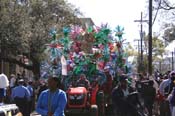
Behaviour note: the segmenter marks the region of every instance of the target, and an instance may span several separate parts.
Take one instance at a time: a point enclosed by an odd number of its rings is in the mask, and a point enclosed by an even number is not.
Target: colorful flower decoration
[[[124,32],[124,27],[118,26],[117,26],[114,31],[116,32],[115,35],[116,36],[119,38],[120,41],[122,38],[123,33],[124,34],[123,30]]]
[[[117,26],[114,31],[115,32],[115,36],[111,36],[113,35],[113,31],[109,28],[107,24],[104,24],[99,27],[90,27],[86,29],[86,30],[79,26],[77,26],[67,27],[63,28],[63,36],[58,39],[57,38],[56,34],[58,33],[57,32],[55,28],[51,29],[50,34],[52,36],[52,40],[50,44],[46,45],[50,48],[51,56],[51,60],[53,65],[54,64],[59,65],[59,61],[56,61],[62,56],[60,55],[64,55],[68,63],[67,62],[69,68],[68,71],[71,72],[70,74],[78,75],[83,72],[84,73],[89,77],[94,77],[91,75],[97,74],[97,72],[103,70],[103,69],[106,65],[110,63],[112,64],[110,70],[112,70],[116,73],[118,69],[118,68],[123,69],[126,65],[126,61],[122,47],[123,41],[122,36],[124,33],[124,28],[120,26]],[[86,40],[90,40],[89,41],[87,41],[92,43],[92,48],[95,49],[92,53],[84,53],[81,48],[83,46],[82,42]],[[116,37],[118,37],[118,40],[115,40],[115,38]],[[99,65],[99,69],[97,69],[97,65]],[[101,67],[99,64],[100,61]]]

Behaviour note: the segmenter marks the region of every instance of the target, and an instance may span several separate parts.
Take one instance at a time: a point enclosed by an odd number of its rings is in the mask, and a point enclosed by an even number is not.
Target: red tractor
[[[105,114],[105,108],[104,97],[104,93],[101,91],[99,91],[98,84],[94,83],[92,83],[91,87],[88,91],[85,87],[72,87],[67,90],[67,96],[68,101],[66,111],[67,114],[71,113],[79,113],[77,114],[84,113],[90,113],[90,116],[104,116]]]

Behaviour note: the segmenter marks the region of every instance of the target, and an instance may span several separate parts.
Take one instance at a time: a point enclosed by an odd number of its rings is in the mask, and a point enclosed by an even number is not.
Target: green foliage
[[[153,38],[153,43],[152,41],[153,45],[153,48],[154,46],[153,51],[155,57],[159,55],[162,57],[163,57],[163,53],[165,52],[165,46],[162,40],[161,40],[156,37]]]
[[[161,61],[163,56],[163,54],[165,51],[165,46],[164,41],[155,36],[152,38],[152,48],[153,62]],[[143,56],[146,57],[143,59],[146,59],[142,61],[145,61],[143,63],[145,68],[145,70],[148,64],[147,60],[147,56]],[[148,37],[147,35],[144,39],[145,43],[147,49],[148,47],[148,45],[146,43],[148,43]]]
[[[25,51],[25,48],[27,48],[27,40],[25,39],[27,36],[27,30],[29,26],[27,20],[26,10],[25,9],[21,7],[17,7],[17,3],[16,5],[13,1],[11,4],[5,0],[1,0],[3,1],[0,1],[0,9],[1,7],[0,14],[1,18],[0,19],[0,37],[2,44],[1,42],[1,47],[7,51],[8,51],[8,54],[12,54],[16,55],[18,52]]]
[[[139,51],[137,51],[132,47],[130,43],[124,48],[124,52],[128,55],[126,56],[135,56],[139,55],[138,52]]]
[[[0,3],[0,36],[1,48],[2,48],[7,51],[5,52],[7,53],[6,57],[10,58],[15,57],[22,54],[26,56],[31,60],[32,64],[30,65],[38,63],[45,57],[44,51],[46,47],[45,44],[49,43],[49,39],[50,37],[48,31],[54,26],[59,30],[57,31],[62,31],[62,28],[65,26],[79,23],[79,18],[78,20],[77,15],[81,13],[70,4],[63,0],[28,0],[28,2],[26,2],[20,3],[15,1],[17,0],[1,0]]]
[[[163,56],[163,54],[165,50],[165,46],[164,41],[160,39],[156,36],[155,35],[152,39],[152,50],[153,54],[152,52],[153,56],[154,57],[159,56],[157,55]],[[148,37],[147,35],[144,39],[146,49],[147,47],[148,49],[148,44],[147,46],[148,41]]]

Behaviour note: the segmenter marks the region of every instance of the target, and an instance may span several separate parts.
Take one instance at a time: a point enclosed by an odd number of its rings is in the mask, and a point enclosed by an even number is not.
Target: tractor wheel
[[[103,91],[99,91],[97,94],[97,96],[96,101],[98,102],[96,102],[98,107],[99,112],[98,110],[99,113],[99,116],[105,116],[105,101],[104,92]]]
[[[91,105],[90,114],[90,116],[98,116],[98,106],[96,105]]]

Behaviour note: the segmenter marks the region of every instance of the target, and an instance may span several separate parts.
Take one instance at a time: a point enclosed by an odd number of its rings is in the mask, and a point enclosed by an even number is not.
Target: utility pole
[[[149,40],[148,44],[149,48],[148,53],[148,70],[150,77],[152,74],[152,0],[149,0]]]
[[[143,14],[141,11],[141,16],[140,20],[134,20],[134,22],[139,22],[140,24],[140,40],[141,50],[140,54],[141,52],[140,59],[140,66],[142,72],[143,70],[143,33],[144,35],[143,30],[143,24],[144,22],[148,22],[148,20],[143,20]]]
[[[137,72],[141,73],[140,72],[140,63],[141,65],[140,61],[141,63],[140,58],[140,40],[138,39],[133,40],[138,42],[136,46],[138,50],[137,65],[138,64],[137,68]]]

